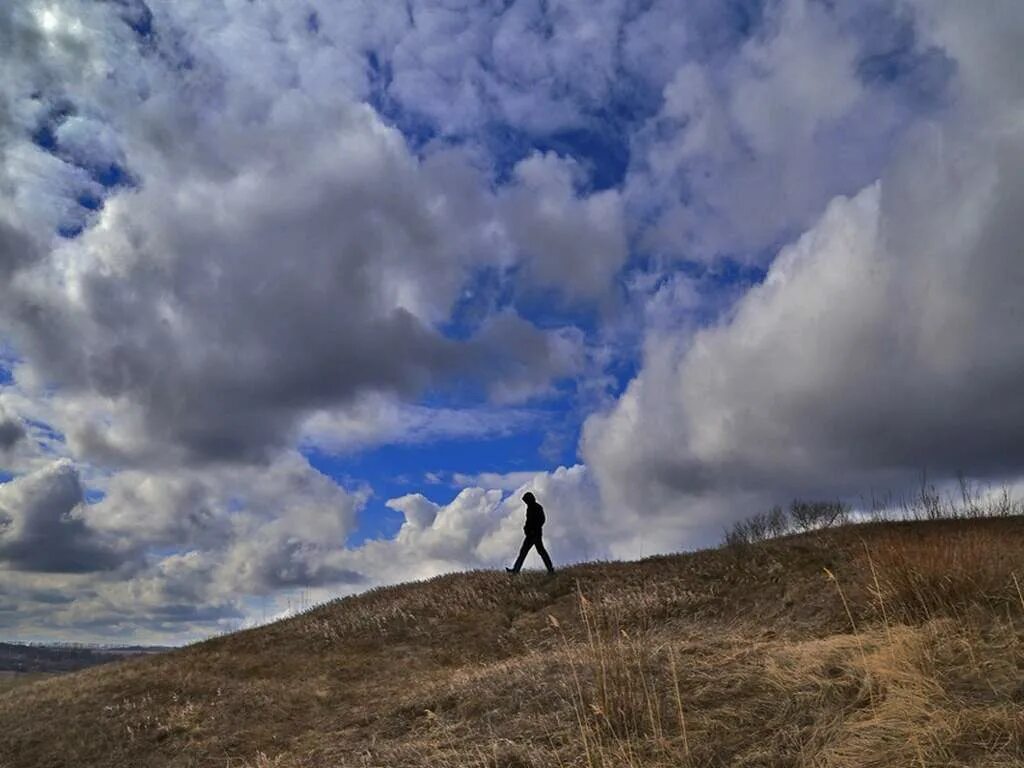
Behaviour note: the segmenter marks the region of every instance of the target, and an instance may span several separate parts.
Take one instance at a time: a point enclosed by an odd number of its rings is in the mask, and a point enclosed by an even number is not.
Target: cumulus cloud
[[[324,548],[342,547],[366,498],[365,489],[347,490],[316,470],[297,453],[285,453],[266,466],[240,467],[227,466],[214,470],[157,472],[130,470],[117,473],[110,480],[103,499],[89,506],[84,513],[93,529],[126,538],[149,547],[171,547],[198,552],[216,562],[225,589],[263,590],[279,582],[299,582],[298,573],[309,581],[331,580],[333,573],[319,574],[316,559]]]
[[[81,516],[83,493],[76,471],[70,462],[60,461],[45,469],[0,485],[0,560],[9,568],[32,572],[76,573],[112,569],[121,559],[86,525]]]
[[[1023,233],[1017,212],[1024,203],[1020,158],[1024,157],[1024,132],[1015,118],[1024,102],[1019,86],[988,85],[1000,98],[983,100],[973,81],[1005,76],[999,47],[979,43],[999,34],[990,25],[1021,30],[1021,12],[1005,7],[1006,18],[964,19],[937,25],[934,41],[958,61],[958,109],[915,130],[878,181],[852,197],[836,197],[813,228],[780,252],[763,283],[745,295],[725,321],[687,338],[662,333],[649,337],[644,368],[611,412],[591,419],[584,433],[584,453],[599,479],[606,502],[680,517],[707,530],[748,503],[805,492],[846,493],[904,486],[923,469],[948,477],[957,472],[992,478],[1014,477],[1024,461],[1017,436],[1024,425],[1024,409],[1014,384],[1024,372],[1016,299],[1024,281],[1018,250]]]
[[[3,590],[23,617],[19,629],[46,634],[76,628],[91,635],[141,632],[174,637],[196,637],[229,625],[249,615],[253,599],[296,588],[350,589],[368,582],[368,576],[330,561],[344,546],[369,492],[365,488],[345,489],[314,469],[298,454],[286,452],[265,466],[224,466],[213,470],[118,471],[104,483],[103,498],[85,504],[82,486],[70,462],[63,460],[44,472],[23,476],[0,486],[0,514],[7,523],[0,534],[0,557],[8,561],[12,582]],[[68,599],[44,602],[39,595],[56,590]],[[117,566],[117,573],[95,572]],[[55,574],[71,574],[57,582]]]
[[[456,485],[472,486],[509,491],[515,490],[527,484],[535,477],[544,473],[536,471],[519,471],[504,473],[485,472],[471,475],[461,473],[453,473],[452,480]]]
[[[480,338],[451,342],[434,329],[460,282],[459,238],[472,231],[448,219],[461,211],[442,188],[423,188],[435,165],[419,166],[407,153],[399,136],[362,108],[340,116],[337,135],[299,144],[300,124],[269,157],[223,184],[205,176],[148,179],[145,187],[109,200],[96,227],[59,249],[54,259],[10,288],[9,304],[17,342],[44,376],[69,388],[99,393],[112,402],[127,431],[121,446],[95,431],[72,434],[87,454],[130,461],[158,445],[179,446],[188,459],[251,457],[285,442],[305,410],[353,399],[358,393],[379,390],[413,394],[456,375],[487,387],[492,374],[521,388],[543,387],[552,376],[566,374],[559,341],[515,317],[498,317],[484,326]]]
[[[540,415],[528,409],[520,409],[484,407],[463,409],[434,407],[405,403],[397,398],[378,395],[369,395],[360,398],[350,406],[316,412],[303,423],[301,430],[303,443],[320,450],[335,453],[347,453],[384,444],[420,444],[450,438],[481,439],[512,434],[536,424]]]
[[[833,195],[853,192],[874,180],[892,155],[893,141],[926,107],[916,104],[913,113],[898,86],[907,79],[918,86],[922,100],[940,101],[952,63],[945,54],[914,38],[913,22],[888,6],[872,3],[864,20],[852,6],[832,7],[800,0],[769,5],[759,30],[725,55],[703,60],[695,58],[681,62],[664,88],[660,110],[637,135],[627,192],[630,205],[649,223],[640,231],[646,248],[676,258],[707,260],[724,257],[759,260],[765,250],[809,227]],[[880,31],[894,28],[907,30],[904,37],[886,46]],[[871,63],[893,82],[880,88]]]
[[[337,560],[384,583],[400,578],[424,578],[455,569],[479,567],[495,568],[514,558],[523,537],[524,507],[520,497],[529,489],[549,511],[544,535],[553,559],[562,564],[605,555],[609,550],[596,528],[597,490],[585,467],[577,465],[534,474],[506,496],[500,489],[476,486],[464,488],[449,504],[436,504],[420,494],[411,494],[387,501],[389,507],[404,514],[404,522],[394,539],[369,542],[358,549],[338,553]]]
[[[521,2],[509,5],[503,13],[433,2],[412,3],[406,18],[391,28],[396,43],[390,53],[392,79],[388,90],[406,108],[426,115],[446,133],[459,134],[474,132],[495,119],[542,133],[581,125],[586,110],[599,108],[616,85],[617,52],[616,37],[627,9],[621,0],[596,3],[557,3]]]
[[[576,196],[574,177],[582,175],[574,163],[548,153],[523,159],[514,169],[515,185],[506,193],[505,214],[510,236],[527,258],[525,263],[528,277],[541,287],[560,288],[569,300],[604,298],[613,283],[615,274],[624,264],[628,255],[622,203],[620,193],[612,189],[582,198]]]

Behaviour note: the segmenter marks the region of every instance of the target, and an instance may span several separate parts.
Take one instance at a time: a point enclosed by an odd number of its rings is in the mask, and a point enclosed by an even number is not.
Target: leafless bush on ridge
[[[790,517],[797,531],[803,532],[840,525],[847,520],[851,509],[849,505],[841,501],[814,501],[794,500],[790,507]]]

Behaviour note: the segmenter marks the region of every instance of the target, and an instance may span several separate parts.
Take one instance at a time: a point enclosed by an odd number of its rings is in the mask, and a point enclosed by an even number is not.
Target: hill
[[[383,589],[329,603],[292,619],[155,656],[137,658],[37,682],[0,695],[0,765],[5,768],[221,766],[225,768],[351,766],[939,766],[1021,766],[1024,753],[1024,522],[1015,517],[850,526],[759,543],[632,562],[578,565],[550,579],[539,574],[464,573]]]

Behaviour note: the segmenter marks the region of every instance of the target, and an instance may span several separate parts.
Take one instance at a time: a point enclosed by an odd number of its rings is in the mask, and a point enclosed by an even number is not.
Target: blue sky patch
[[[420,493],[438,504],[448,504],[459,489],[448,482],[432,483],[427,479],[427,473],[436,473],[447,480],[455,473],[471,475],[487,472],[533,471],[550,468],[550,462],[538,453],[544,443],[546,428],[538,427],[514,434],[486,439],[443,439],[420,445],[388,445],[350,455],[333,456],[314,449],[302,451],[314,468],[350,488],[361,482],[367,483],[373,490],[373,495],[360,515],[357,526],[349,538],[348,545],[357,545],[369,539],[394,536],[403,521],[402,515],[384,506],[386,500],[412,493]]]
[[[62,223],[57,227],[57,232],[60,237],[66,239],[74,239],[80,236],[85,228],[84,224],[78,223]]]

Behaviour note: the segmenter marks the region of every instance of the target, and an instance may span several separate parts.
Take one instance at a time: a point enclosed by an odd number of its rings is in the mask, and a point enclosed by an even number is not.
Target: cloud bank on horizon
[[[798,495],[845,496],[907,489],[926,470],[939,481],[960,474],[1012,484],[1024,475],[1024,309],[1024,86],[1017,55],[1024,45],[1024,5],[993,0],[982,14],[957,2],[761,0],[446,3],[23,0],[0,8],[0,637],[185,641],[278,612],[302,589],[315,599],[455,569],[497,566],[515,554],[521,527],[520,491],[529,486],[548,508],[550,548],[557,561],[636,556],[712,543],[729,521]]]

